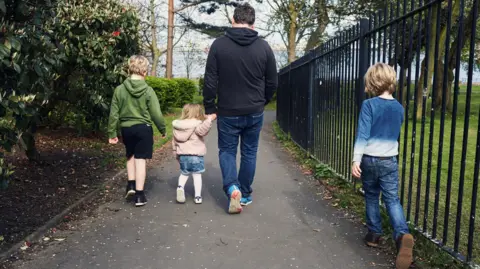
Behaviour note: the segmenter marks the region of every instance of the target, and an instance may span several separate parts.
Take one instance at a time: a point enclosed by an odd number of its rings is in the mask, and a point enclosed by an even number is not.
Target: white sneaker
[[[202,204],[202,197],[198,196],[196,197],[195,198],[195,204]]]
[[[183,187],[179,186],[177,189],[177,193],[176,198],[177,202],[182,204],[185,203],[186,199],[185,196],[185,192]]]

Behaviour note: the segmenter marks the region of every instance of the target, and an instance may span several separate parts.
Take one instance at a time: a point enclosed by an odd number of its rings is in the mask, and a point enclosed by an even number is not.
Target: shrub
[[[179,89],[179,94],[178,101],[176,105],[178,107],[184,107],[182,106],[188,103],[192,103],[194,100],[195,93],[197,92],[197,88],[196,84],[192,80],[184,78],[175,78],[177,79],[173,79],[178,83]]]
[[[202,95],[203,94],[204,82],[204,78],[202,77],[201,76],[198,82],[199,95]]]
[[[193,103],[196,104],[204,105],[203,104],[203,96],[201,95],[196,94],[194,97]]]
[[[153,88],[159,100],[162,112],[169,112],[177,105],[179,98],[180,94],[180,90],[179,85],[176,80],[171,80],[162,78],[150,77],[146,77],[146,81],[149,86]]]

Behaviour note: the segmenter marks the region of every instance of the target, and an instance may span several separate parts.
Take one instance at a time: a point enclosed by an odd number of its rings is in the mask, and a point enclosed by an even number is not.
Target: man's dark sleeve
[[[207,60],[204,78],[204,85],[203,92],[205,112],[207,114],[213,114],[217,112],[217,108],[215,102],[217,96],[218,78],[215,43],[213,43],[210,49],[209,54]]]
[[[267,47],[267,62],[265,78],[265,92],[266,104],[268,104],[271,100],[278,86],[278,76],[276,62],[274,54],[272,50],[268,44]]]

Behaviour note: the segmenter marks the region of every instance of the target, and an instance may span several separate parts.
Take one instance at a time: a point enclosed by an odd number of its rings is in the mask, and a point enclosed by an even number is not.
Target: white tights
[[[202,187],[202,175],[200,174],[192,174],[194,182],[195,196],[196,197],[201,197]],[[179,180],[178,187],[184,188],[187,181],[188,181],[189,177],[190,176],[184,175],[180,175]]]

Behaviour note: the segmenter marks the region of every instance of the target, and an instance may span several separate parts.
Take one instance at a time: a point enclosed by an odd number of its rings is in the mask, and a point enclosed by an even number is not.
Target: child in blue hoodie
[[[363,102],[358,123],[358,130],[355,144],[352,171],[353,176],[362,180],[363,188],[365,192],[366,214],[368,232],[365,238],[365,242],[368,246],[377,247],[381,239],[382,229],[379,202],[380,193],[382,193],[382,198],[394,230],[394,239],[397,244],[397,250],[396,269],[408,269],[413,261],[412,254],[414,242],[413,236],[409,232],[398,194],[398,140],[404,117],[404,108],[392,95],[396,88],[396,73],[392,67],[386,64],[378,63],[369,68],[365,77],[366,92],[376,96]]]

